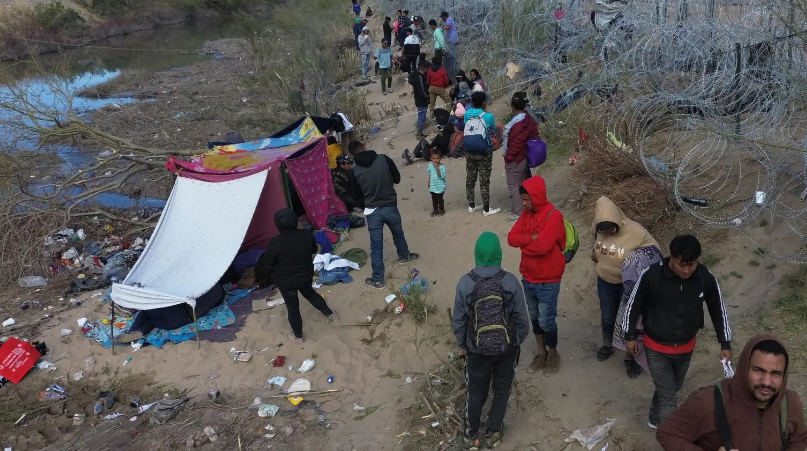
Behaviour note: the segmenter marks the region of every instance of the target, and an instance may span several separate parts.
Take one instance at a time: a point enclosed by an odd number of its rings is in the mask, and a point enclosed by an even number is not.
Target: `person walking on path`
[[[317,253],[317,244],[313,235],[310,231],[298,228],[298,218],[296,213],[287,207],[276,212],[274,216],[275,225],[280,233],[269,241],[266,251],[259,259],[258,266],[267,269],[271,274],[271,281],[276,284],[285,302],[289,323],[293,332],[287,336],[295,344],[303,344],[303,323],[300,311],[298,292],[305,298],[331,322],[337,320],[338,316],[333,312],[319,293],[312,288],[314,273],[314,268],[312,256]]]
[[[506,179],[511,199],[511,207],[508,211],[507,222],[514,222],[520,217],[522,209],[522,202],[519,192],[519,188],[523,182],[532,176],[527,159],[527,142],[532,138],[540,138],[538,127],[534,119],[525,111],[527,100],[525,92],[516,92],[511,99],[511,107],[514,115],[510,122],[505,126],[503,134],[503,143]]]
[[[433,43],[435,57],[439,57],[442,62],[447,47],[442,27],[438,27],[437,20],[431,19],[428,23],[430,27],[433,32],[433,37],[434,45]]]
[[[566,232],[563,215],[548,201],[545,180],[537,174],[524,182],[519,190],[523,208],[521,215],[507,236],[508,244],[521,250],[521,260],[519,270],[522,276],[522,284],[535,338],[538,346],[537,353],[527,370],[531,374],[543,369],[544,376],[550,376],[559,372],[560,358],[557,348],[558,343],[557,306],[562,276],[565,269],[566,261],[562,251],[566,243]]]
[[[440,16],[444,23],[443,28],[445,34],[445,38],[449,51],[454,57],[454,64],[459,68],[460,63],[457,52],[457,48],[459,37],[456,23],[447,11],[442,11]],[[456,74],[456,67],[454,71]]]
[[[358,38],[361,66],[362,77],[365,79],[369,78],[369,62],[373,49],[373,47],[368,26],[364,26],[361,34]]]
[[[363,29],[365,26],[364,22],[358,17],[356,17],[354,26],[353,27],[353,32],[355,40],[356,49],[359,50],[359,37],[362,33]]]
[[[358,1],[359,0],[353,0],[353,2],[352,9],[358,19],[360,16],[361,10],[361,6]]]
[[[427,168],[427,172],[429,177],[428,188],[431,195],[433,206],[432,217],[437,216],[443,216],[445,213],[445,209],[443,196],[446,189],[446,166],[441,164],[441,153],[439,149],[432,149],[429,153],[431,161]]]
[[[788,353],[783,343],[773,335],[761,334],[753,337],[747,342],[740,357],[734,377],[697,390],[659,426],[655,436],[664,451],[700,451],[704,450],[731,451],[804,451],[807,447],[807,428],[804,421],[803,405],[798,393],[786,388],[790,364]],[[723,412],[719,413],[718,405],[722,405]],[[721,436],[724,431],[727,435],[726,440]]]
[[[406,57],[406,71],[409,72],[417,70],[421,48],[421,44],[420,40],[413,32],[411,28],[406,28],[406,38],[404,42],[404,53]]]
[[[597,361],[606,361],[613,354],[613,341],[615,325],[623,296],[622,265],[626,256],[637,249],[645,247],[658,247],[658,243],[642,225],[626,217],[619,207],[606,197],[602,196],[596,201],[591,231],[596,243],[590,258],[596,263],[597,289],[601,313],[602,345],[596,354]],[[634,355],[629,353],[625,357],[626,370],[630,378],[638,376],[640,370],[634,359]]]
[[[493,397],[488,417],[484,443],[487,448],[493,448],[501,442],[504,430],[503,423],[519,359],[521,345],[529,333],[529,326],[523,293],[516,276],[503,270],[501,266],[502,256],[501,244],[497,235],[491,232],[483,232],[477,240],[474,253],[476,267],[461,278],[457,284],[452,321],[452,328],[462,353],[466,358],[466,424],[463,442],[468,449],[481,449],[483,440],[479,435],[482,411],[492,387]]]
[[[391,64],[392,53],[385,39],[381,44],[381,48],[377,49],[374,56],[378,63],[382,91],[382,95],[386,95],[387,91],[392,94],[392,71]]]
[[[468,212],[472,213],[482,208],[485,217],[498,213],[500,208],[490,209],[490,177],[492,170],[492,157],[494,150],[491,144],[488,149],[472,152],[466,147],[466,196],[469,203]],[[487,136],[490,137],[496,127],[493,114],[485,111],[486,107],[485,93],[474,93],[471,97],[473,108],[469,108],[464,115],[464,122],[466,126],[465,137],[469,136],[469,119],[482,117],[487,130]],[[482,207],[475,205],[475,189],[477,178],[479,178],[480,191],[483,202]]]
[[[440,58],[436,56],[432,58],[432,64],[427,71],[427,81],[430,100],[428,114],[430,117],[435,107],[437,97],[440,97],[443,101],[447,110],[451,108],[451,98],[446,89],[449,85],[449,80],[445,69],[442,67]]]
[[[623,324],[627,351],[635,356],[638,350],[636,325],[641,315],[643,323],[643,335],[648,365],[655,387],[650,409],[648,426],[655,429],[677,408],[677,394],[683,384],[696,342],[696,336],[704,323],[703,304],[707,306],[721,348],[720,358],[727,361],[731,359],[731,330],[727,313],[717,279],[698,260],[701,254],[701,243],[692,235],[679,235],[673,239],[670,245],[670,257],[647,269],[641,276],[629,299]]]
[[[408,82],[413,88],[413,95],[417,111],[416,136],[419,139],[425,138],[424,129],[426,122],[428,109],[430,98],[427,86],[427,79],[426,74],[427,66],[425,62],[419,62],[417,70],[410,73],[408,78]]]
[[[387,155],[380,155],[373,151],[368,151],[361,141],[352,141],[349,146],[349,151],[354,157],[355,164],[353,168],[354,178],[354,194],[358,200],[363,198],[370,240],[372,267],[372,277],[365,280],[365,285],[378,289],[385,289],[385,271],[383,253],[383,226],[387,226],[392,234],[398,257],[398,264],[404,265],[419,260],[419,254],[410,252],[404,234],[401,217],[397,205],[397,194],[393,186],[401,182],[401,175],[393,161]]]
[[[393,42],[392,37],[393,28],[391,22],[391,17],[386,16],[383,25],[382,24],[383,29],[383,33],[384,39],[387,43],[390,48]]]

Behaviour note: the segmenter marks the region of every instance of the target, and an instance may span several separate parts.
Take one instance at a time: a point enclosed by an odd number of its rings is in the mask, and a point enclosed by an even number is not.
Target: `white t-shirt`
[[[414,44],[415,45],[419,45],[421,44],[420,39],[415,35],[414,34],[407,36],[407,37],[404,42],[405,45],[410,45]]]

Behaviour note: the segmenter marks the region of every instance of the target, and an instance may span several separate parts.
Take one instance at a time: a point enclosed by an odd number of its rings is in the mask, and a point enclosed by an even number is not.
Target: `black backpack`
[[[471,297],[472,312],[473,316],[470,323],[470,329],[475,344],[479,353],[483,355],[499,355],[506,351],[515,337],[514,330],[514,325],[511,320],[512,310],[511,302],[506,298],[502,283],[505,271],[501,270],[491,277],[485,279],[472,271],[468,274],[475,284]]]
[[[724,448],[727,450],[732,450],[730,431],[724,401],[722,386],[722,382],[715,383],[714,396],[714,406],[717,426],[719,431]],[[787,393],[785,392],[783,401],[780,405],[780,410],[779,414],[780,422],[781,451],[785,451],[788,443],[787,421],[788,415],[788,410]]]

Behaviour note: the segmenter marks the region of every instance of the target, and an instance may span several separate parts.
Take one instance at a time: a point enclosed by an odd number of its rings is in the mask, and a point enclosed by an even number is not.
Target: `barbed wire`
[[[504,1],[493,3],[483,0],[404,0],[396,6],[427,18],[437,18],[444,9],[457,21],[460,35],[459,60],[467,71],[469,63],[486,69],[486,81],[493,91],[508,92],[539,79],[545,91],[562,94],[554,101],[574,106],[591,122],[604,128],[646,167],[647,173],[670,191],[681,209],[708,226],[737,228],[771,256],[792,262],[807,263],[807,145],[804,132],[807,118],[801,106],[807,98],[806,5],[801,0],[765,2],[710,0],[659,0],[652,2],[598,0],[594,3],[571,0]],[[523,82],[506,80],[504,62],[512,62],[522,69]],[[704,199],[705,207],[683,200],[692,197]]]

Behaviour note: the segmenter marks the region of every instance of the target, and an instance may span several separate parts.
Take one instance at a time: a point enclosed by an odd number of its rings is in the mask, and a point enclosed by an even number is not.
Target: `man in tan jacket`
[[[762,334],[751,338],[743,349],[735,376],[720,382],[720,389],[713,385],[702,388],[690,395],[683,404],[662,422],[656,433],[657,440],[665,451],[804,451],[807,447],[807,429],[804,422],[803,407],[798,394],[786,388],[789,362],[789,357],[783,343],[771,335]]]

